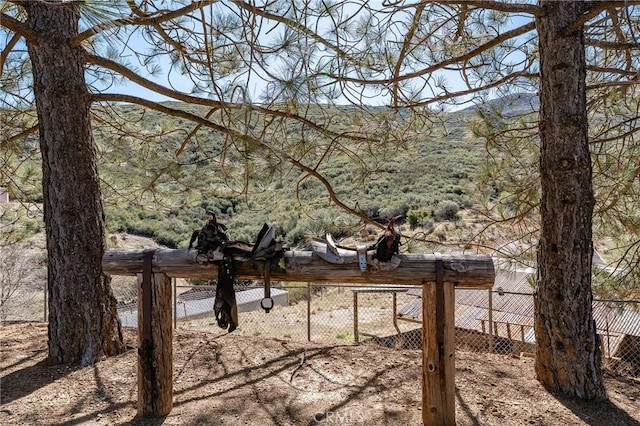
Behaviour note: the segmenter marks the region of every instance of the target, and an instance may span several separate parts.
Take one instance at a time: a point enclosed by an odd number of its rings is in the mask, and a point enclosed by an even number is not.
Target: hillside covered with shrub
[[[283,239],[293,246],[305,244],[308,238],[330,232],[339,237],[348,237],[362,230],[362,220],[339,208],[331,201],[324,183],[298,169],[267,157],[257,149],[247,152],[239,149],[227,155],[224,145],[230,143],[223,135],[210,131],[199,131],[195,137],[187,138],[194,125],[180,118],[168,119],[160,114],[134,105],[121,104],[95,108],[94,135],[100,151],[100,165],[108,233],[125,233],[149,237],[168,247],[185,247],[192,231],[201,227],[206,210],[217,212],[228,227],[231,238],[252,241],[263,222],[276,224]],[[463,211],[477,204],[478,196],[474,183],[484,155],[482,142],[469,137],[464,122],[475,113],[467,111],[449,115],[439,127],[418,129],[403,139],[402,144],[381,144],[357,155],[342,146],[330,154],[329,159],[319,164],[317,170],[329,183],[339,199],[359,213],[380,223],[397,216],[412,230],[432,232],[438,223],[459,220]],[[10,192],[24,203],[41,201],[41,195],[37,135],[20,142],[12,163],[18,164]],[[349,132],[358,111],[350,107],[332,107],[333,111],[318,107],[319,111],[332,127]],[[176,103],[166,104],[204,115],[197,107]],[[439,240],[448,238],[440,231]]]

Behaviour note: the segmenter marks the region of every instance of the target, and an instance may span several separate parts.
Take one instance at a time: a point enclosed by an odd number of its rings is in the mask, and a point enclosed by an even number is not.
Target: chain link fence
[[[233,333],[288,340],[351,344],[391,336],[420,328],[420,323],[400,323],[396,314],[399,306],[410,302],[414,297],[408,294],[409,287],[390,286],[366,287],[305,283],[273,285],[270,292],[276,306],[267,313],[259,306],[264,294],[264,287],[252,285],[235,287],[239,316],[239,328]],[[213,312],[215,286],[202,285],[195,287],[177,284],[175,292],[175,310],[174,319],[178,328],[206,330],[216,333],[226,332],[217,327]],[[420,348],[420,336],[418,335],[415,347]]]
[[[309,341],[332,344],[375,344],[398,349],[421,349],[422,342],[421,327],[421,288],[389,285],[367,286],[312,284],[301,283],[274,287],[271,292],[277,305],[268,314],[259,307],[264,292],[261,286],[237,287],[240,326],[234,333],[286,340]],[[532,356],[535,352],[533,292],[505,291],[501,286],[492,290],[456,289],[455,322],[456,346],[458,350]],[[640,377],[640,301],[595,299],[593,306],[594,317],[600,338],[604,364],[611,372]],[[215,333],[226,332],[217,327],[213,314],[214,286],[176,285],[175,319],[177,328],[205,330]]]
[[[275,306],[268,314],[259,306],[264,293],[262,285],[244,285],[236,287],[240,326],[234,333],[256,337],[335,344],[375,344],[398,349],[421,349],[422,341],[421,331],[422,311],[421,288],[392,285],[360,286],[304,283],[274,284],[271,291]],[[508,291],[499,286],[491,290],[456,289],[455,336],[457,350],[533,356],[535,349],[533,291]],[[603,359],[606,367],[615,372],[640,377],[640,301],[595,299],[593,312],[602,346]],[[215,285],[189,285],[183,279],[174,284],[174,319],[176,328],[198,330],[221,334],[226,332],[217,326],[213,311]],[[121,319],[125,309],[135,312],[135,305],[122,308]]]
[[[235,287],[239,316],[239,327],[234,333],[250,336],[297,341],[310,341],[329,344],[375,344],[398,349],[420,349],[422,344],[421,327],[421,288],[392,285],[363,286],[304,283],[272,283],[272,296],[276,305],[268,314],[259,306],[264,294],[263,286],[252,283],[244,283]],[[527,274],[499,272],[493,290],[456,289],[455,335],[457,350],[532,356],[535,350],[533,291]],[[611,371],[640,378],[640,301],[595,299],[593,306],[594,317],[600,338],[604,365]],[[227,332],[217,326],[213,311],[215,285],[193,285],[184,279],[172,280],[174,296],[174,324],[177,329],[189,329],[221,334]],[[124,326],[137,327],[136,277],[113,277],[112,285],[118,302],[118,311]],[[22,297],[32,308],[4,310],[2,321],[46,320],[46,298],[41,288],[33,288]]]

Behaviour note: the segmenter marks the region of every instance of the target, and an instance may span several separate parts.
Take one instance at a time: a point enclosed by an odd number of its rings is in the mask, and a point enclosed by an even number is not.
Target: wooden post
[[[154,255],[152,250],[145,255],[143,273],[138,275],[138,337],[139,341],[138,354],[138,415],[142,417],[160,417],[168,415],[172,408],[172,345],[171,282],[168,275],[161,273],[153,273],[151,269],[151,259]]]
[[[454,314],[455,306],[454,283],[444,282],[442,261],[438,260],[436,264],[436,283],[423,282],[422,291],[422,347],[423,363],[422,416],[424,425],[455,426],[455,386],[454,377],[455,373],[454,352],[455,346],[454,325],[455,318]]]

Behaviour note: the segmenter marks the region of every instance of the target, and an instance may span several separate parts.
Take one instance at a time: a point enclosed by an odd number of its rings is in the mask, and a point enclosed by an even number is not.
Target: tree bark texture
[[[571,34],[564,34],[564,30],[577,20],[587,9],[588,1],[539,1],[547,13],[537,18],[540,47],[540,113],[541,231],[538,253],[538,270],[535,305],[536,361],[535,369],[539,381],[550,390],[584,399],[600,399],[606,397],[602,380],[600,347],[592,314],[591,273],[592,253],[592,216],[594,204],[591,163],[587,135],[588,126],[586,110],[586,70],[583,33],[581,29]]]
[[[53,363],[77,363],[87,365],[102,357],[123,352],[124,345],[109,278],[102,272],[101,263],[106,246],[105,240],[103,211],[97,166],[97,151],[93,140],[90,119],[90,97],[85,81],[81,48],[70,48],[70,41],[78,32],[79,15],[76,2],[64,4],[52,4],[45,2],[28,2],[24,5],[28,15],[26,24],[37,36],[27,38],[27,46],[33,69],[33,83],[39,123],[40,143],[43,165],[43,187],[48,263],[49,319],[49,361]]]

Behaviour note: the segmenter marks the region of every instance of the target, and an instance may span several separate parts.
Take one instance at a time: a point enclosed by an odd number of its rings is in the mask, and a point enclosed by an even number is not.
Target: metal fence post
[[[393,299],[393,323],[394,327],[400,337],[402,333],[398,325],[397,304],[397,294],[395,291],[392,293]]]
[[[173,278],[171,279],[173,290],[173,318],[174,330],[178,329],[177,328],[177,278]]]
[[[354,342],[359,344],[358,316],[358,291],[356,290],[354,291],[353,292],[353,316],[354,338]]]
[[[307,341],[311,342],[311,283],[307,281]]]
[[[489,303],[488,310],[489,332],[488,338],[489,352],[493,353],[494,349],[493,342],[493,306],[492,293],[492,289],[488,289],[488,305]]]

